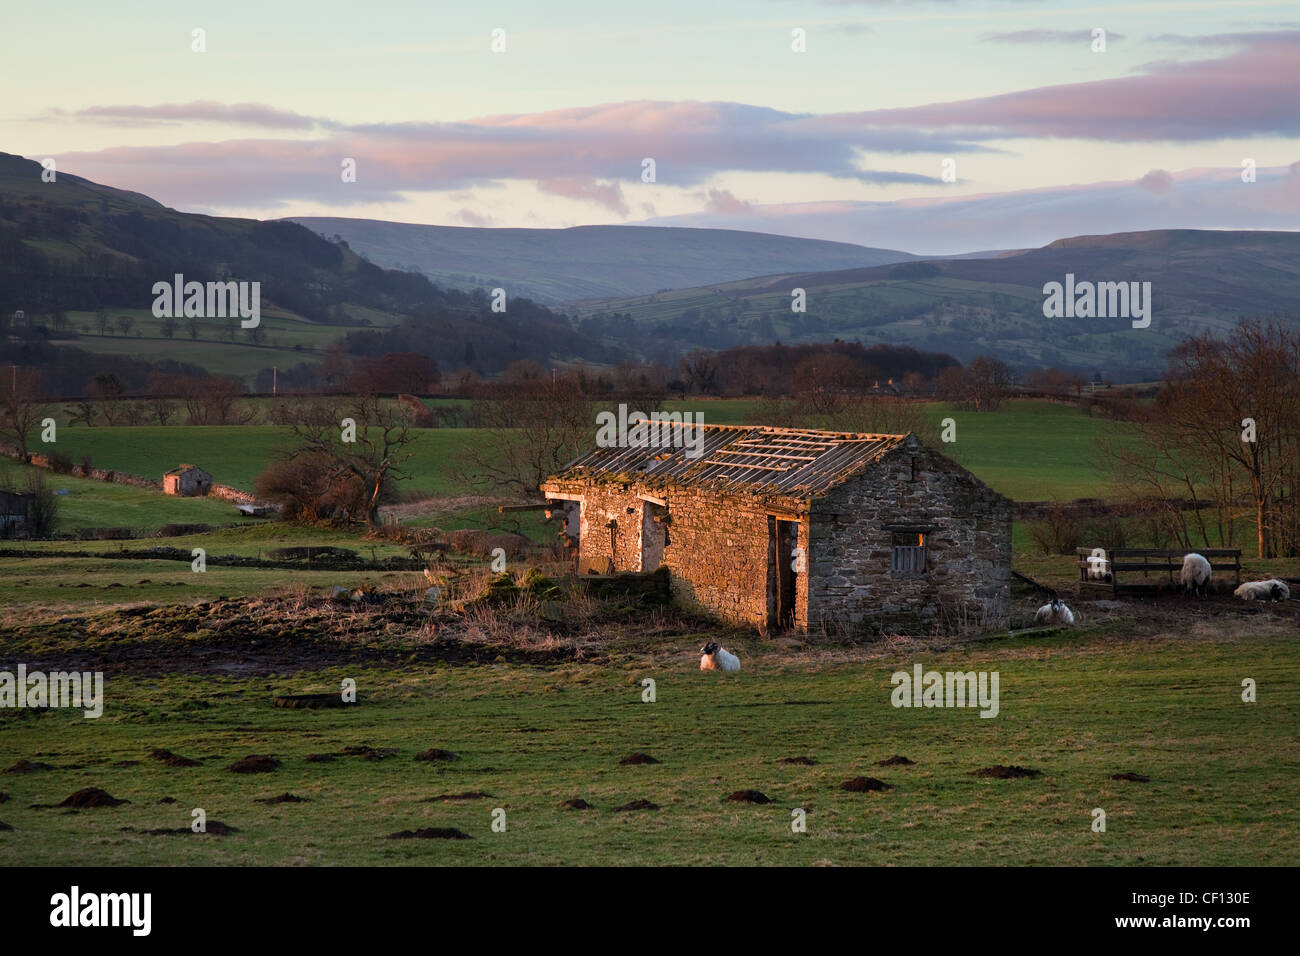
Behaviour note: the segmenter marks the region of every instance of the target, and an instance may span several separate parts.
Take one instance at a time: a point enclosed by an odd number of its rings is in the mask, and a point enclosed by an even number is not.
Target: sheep
[[[1105,556],[1105,552],[1101,549],[1095,549],[1092,556],[1087,558],[1087,579],[1107,582],[1111,581],[1111,573],[1110,562]]]
[[[1044,625],[1057,624],[1071,625],[1075,622],[1073,612],[1062,602],[1058,596],[1054,596],[1049,604],[1044,605],[1038,609],[1035,615],[1035,623]]]
[[[1289,589],[1286,583],[1277,579],[1271,579],[1263,581],[1247,582],[1242,584],[1234,590],[1234,595],[1244,601],[1264,601],[1277,602],[1289,600]]]
[[[730,653],[714,641],[709,641],[701,650],[701,656],[700,667],[701,671],[715,670],[736,671],[740,670],[740,662],[737,656]]]
[[[1184,588],[1202,597],[1206,595],[1208,585],[1212,576],[1212,566],[1206,558],[1198,553],[1187,553],[1180,574],[1180,581]]]

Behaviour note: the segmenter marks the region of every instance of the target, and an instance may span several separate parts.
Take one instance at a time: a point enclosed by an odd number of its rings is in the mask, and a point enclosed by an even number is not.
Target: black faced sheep
[[[1058,597],[1053,597],[1050,603],[1039,608],[1034,616],[1037,624],[1044,625],[1059,624],[1070,625],[1074,624],[1074,614]]]
[[[1209,561],[1203,556],[1197,553],[1190,553],[1185,556],[1180,575],[1180,582],[1184,588],[1200,596],[1205,596],[1207,587],[1212,577],[1212,567]]]
[[[1289,600],[1289,589],[1286,583],[1277,579],[1271,579],[1263,581],[1247,582],[1240,585],[1234,592],[1235,596],[1246,601],[1262,601],[1277,602]]]
[[[740,663],[738,657],[725,650],[717,642],[709,641],[701,650],[700,670],[704,671],[711,670],[736,671],[740,670]]]

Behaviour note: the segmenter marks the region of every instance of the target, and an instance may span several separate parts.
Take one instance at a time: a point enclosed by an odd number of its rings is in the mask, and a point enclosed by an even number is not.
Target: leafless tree
[[[43,416],[43,407],[41,403],[42,377],[38,370],[23,368],[13,368],[8,370],[9,374],[0,374],[0,433],[13,440],[25,461],[28,454],[30,436],[38,427]]]

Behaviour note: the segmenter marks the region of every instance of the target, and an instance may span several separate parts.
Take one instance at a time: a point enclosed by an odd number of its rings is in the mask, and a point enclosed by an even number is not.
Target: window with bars
[[[921,532],[893,532],[891,571],[895,573],[920,573],[926,571],[926,534]]]

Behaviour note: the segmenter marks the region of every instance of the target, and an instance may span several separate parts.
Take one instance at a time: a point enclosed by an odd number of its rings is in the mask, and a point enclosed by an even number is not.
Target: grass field
[[[1027,400],[1008,403],[996,413],[963,412],[941,402],[925,405],[925,414],[933,420],[937,431],[943,418],[954,418],[957,440],[940,448],[998,491],[1018,501],[1103,496],[1106,492],[1105,474],[1094,464],[1093,443],[1100,434],[1122,435],[1127,425],[1088,417],[1071,405]],[[187,426],[93,427],[64,425],[58,432],[57,450],[76,461],[88,454],[96,466],[156,478],[180,462],[195,462],[211,472],[217,482],[247,489],[277,451],[289,446],[288,430],[275,426]],[[451,473],[463,447],[484,441],[484,432],[474,429],[418,429],[408,450],[412,456],[407,466],[411,479],[400,484],[401,491],[433,495],[449,495],[465,492]],[[761,404],[751,400],[665,402],[667,410],[700,411],[711,424],[740,424],[761,410]],[[46,451],[48,447],[34,442],[33,451]]]
[[[1102,630],[939,652],[919,647],[822,660],[743,642],[734,646],[748,665],[739,675],[702,675],[695,667],[689,635],[656,655],[543,668],[501,663],[478,666],[338,667],[288,677],[205,674],[107,677],[105,716],[92,721],[70,711],[0,711],[0,765],[34,759],[57,769],[0,776],[3,856],[18,864],[331,864],[628,864],[1169,865],[1296,864],[1300,803],[1300,679],[1294,666],[1294,636],[1267,630],[1224,639],[1203,633],[1138,643]],[[1000,713],[989,720],[970,709],[894,709],[889,674],[918,662],[929,668],[1000,672]],[[355,708],[323,711],[272,709],[273,693],[335,690],[346,676],[357,680],[360,702]],[[76,812],[32,809],[93,785],[130,804]],[[240,831],[229,836],[124,832],[189,827],[193,808]],[[273,754],[283,765],[272,773],[240,776],[223,768],[250,754]],[[398,751],[382,761],[343,756],[324,764],[306,758],[357,745]],[[387,839],[391,833],[430,827],[456,827],[471,840]],[[1041,770],[1038,778],[999,780],[969,774],[996,763]],[[837,785],[857,775],[879,778],[893,790],[851,794]],[[156,747],[202,761],[194,768],[167,767],[147,756]],[[756,788],[773,801],[766,806],[724,802],[729,793]],[[1243,675],[1259,681],[1260,702],[1245,705],[1238,696]],[[434,746],[460,755],[448,763],[415,761],[414,755]],[[654,756],[658,765],[620,766],[619,759],[637,750]],[[254,802],[288,792],[308,802],[268,805]],[[640,681],[657,681],[657,702],[642,703]],[[790,830],[795,808],[807,810],[807,834]],[[646,799],[661,809],[618,812],[614,807]],[[1106,810],[1106,833],[1091,832],[1094,807]],[[1112,773],[1143,773],[1150,782],[1114,782]],[[496,808],[505,810],[506,832],[490,829]],[[575,797],[594,805],[585,812],[560,808]],[[874,767],[897,753],[914,765]],[[795,755],[814,758],[812,767],[779,763]]]

